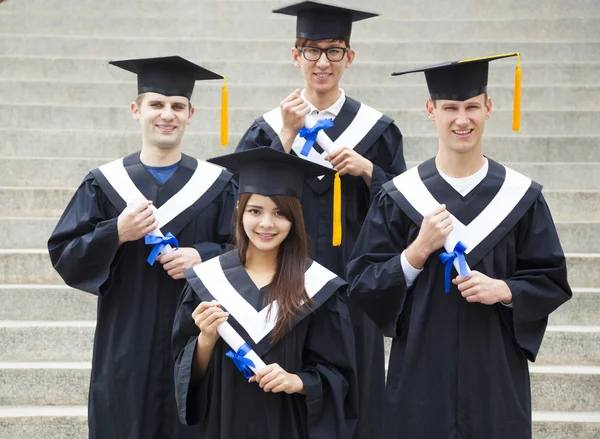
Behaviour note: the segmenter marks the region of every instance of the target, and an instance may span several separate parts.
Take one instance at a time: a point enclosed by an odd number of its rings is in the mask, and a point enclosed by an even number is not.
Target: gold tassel
[[[512,131],[520,131],[520,115],[521,97],[521,93],[522,73],[520,65],[520,54],[518,54],[518,59],[515,74],[514,94],[513,111],[513,118]]]
[[[336,171],[334,178],[333,210],[333,225],[332,246],[340,246],[342,241],[342,226],[341,203],[342,205],[341,196],[341,180],[339,175]]]
[[[226,85],[226,79],[224,76],[224,80],[222,88],[221,105],[221,121],[220,140],[221,146],[228,146],[228,91]]]

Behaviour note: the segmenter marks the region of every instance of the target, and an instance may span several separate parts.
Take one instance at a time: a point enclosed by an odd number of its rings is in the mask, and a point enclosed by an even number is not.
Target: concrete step
[[[92,347],[95,330],[95,321],[0,321],[0,362],[57,361],[91,361],[92,355]],[[536,363],[543,365],[585,365],[592,366],[600,364],[600,326],[549,326]],[[386,355],[389,355],[390,343],[388,338],[386,344]]]
[[[27,80],[68,81],[131,81],[131,74],[107,64],[112,58],[29,56],[0,54],[0,78]],[[291,58],[283,56],[280,60],[265,61],[257,60],[252,62],[235,60],[196,60],[209,69],[226,75],[229,84],[266,84],[302,87],[301,73],[292,65]],[[552,85],[572,85],[587,86],[600,85],[600,79],[596,73],[600,67],[600,63],[589,60],[581,62],[532,62],[524,58],[522,62],[523,80],[525,85],[547,86]],[[352,84],[361,85],[375,84],[388,85],[399,85],[400,78],[390,76],[393,71],[406,70],[415,67],[414,63],[394,61],[363,62],[359,54],[350,68],[344,74],[341,86],[346,87]],[[490,63],[490,84],[496,86],[513,86],[515,68],[512,63]],[[403,85],[420,85],[424,83],[421,75],[407,75],[401,79]],[[203,83],[198,83],[195,90],[199,90]]]
[[[141,137],[139,131],[122,131],[63,129],[14,129],[9,127],[0,129],[0,157],[74,157],[103,158],[107,160],[127,155],[141,148]],[[513,136],[485,133],[484,150],[487,155],[503,163],[514,162],[600,162],[600,138],[591,136],[533,136],[523,133]],[[183,145],[185,152],[199,158],[204,159],[232,151],[244,132],[230,132],[230,147],[224,148],[219,145],[219,135],[213,131],[204,133],[194,132],[186,132]],[[438,147],[437,135],[404,136],[404,153],[407,161],[422,161],[435,155]],[[135,125],[129,128],[135,130]]]
[[[4,217],[33,217],[37,218],[60,217],[73,195],[75,188],[12,187],[0,186],[0,205],[6,206],[2,213]],[[600,191],[588,190],[545,190],[544,195],[550,207],[555,221],[600,221]]]
[[[600,288],[573,288],[573,298],[564,304],[556,311],[550,315],[549,322],[552,325],[600,325]]]
[[[6,79],[0,81],[0,103],[71,105],[122,105],[133,101],[137,94],[136,82],[75,82],[71,81],[23,80]],[[600,101],[600,86],[534,86],[533,79],[531,85],[524,84],[522,92],[522,110],[539,109],[551,110],[584,109],[594,110],[596,102]],[[419,108],[424,106],[427,97],[423,85],[406,85],[399,81],[394,85],[376,85],[368,86],[350,85],[343,88],[347,94],[362,102],[368,102],[376,108]],[[274,97],[280,101],[287,97],[297,87],[293,84],[288,85],[254,84],[233,84],[230,78],[228,82],[229,96],[229,105],[234,108],[244,108],[250,105],[260,108],[267,108],[273,105]],[[196,86],[196,92],[191,101],[213,106],[220,102],[221,94],[221,83]],[[494,104],[497,108],[510,108],[513,103],[513,85],[497,86],[490,85],[489,92]]]
[[[80,439],[87,436],[87,406],[19,406],[17,407],[0,407],[0,439],[30,439],[34,437],[43,437],[47,439]],[[600,413],[544,412],[533,412],[533,439],[596,439],[600,430]]]
[[[39,249],[45,247],[48,239],[54,228],[58,218],[4,218],[0,217],[0,230],[6,230],[11,232],[5,239],[2,244],[5,249]],[[600,238],[600,222],[559,222],[556,225],[564,251],[568,252],[583,253],[593,253],[600,250],[600,245],[597,243]]]
[[[0,123],[0,128],[21,129],[50,129],[109,130],[128,131],[138,129],[139,125],[133,119],[125,99],[123,105],[117,106],[36,105],[16,104],[0,104],[0,112],[4,115]],[[600,136],[600,110],[578,111],[573,110],[569,111],[547,110],[525,111],[521,112],[521,133],[512,134],[512,110],[496,108],[493,112],[491,119],[487,121],[485,128],[486,134],[511,136],[528,135],[560,136],[572,133],[581,133],[587,136]],[[431,135],[436,133],[436,125],[427,118],[424,107],[420,109],[379,108],[379,110],[396,120],[403,134],[412,136],[419,135]],[[231,132],[245,132],[253,120],[278,105],[280,100],[274,97],[273,105],[269,107],[229,108],[229,128]],[[220,108],[212,106],[203,106],[196,109],[196,113],[187,131],[192,132],[218,132],[220,125]],[[197,105],[205,103],[199,101]]]
[[[239,16],[248,18],[247,27],[250,31],[258,26],[256,22],[271,16],[271,10],[289,4],[287,0],[267,1],[219,1],[215,0],[207,1],[182,0],[178,5],[177,10],[170,13],[159,0],[135,1],[123,4],[114,0],[97,4],[89,0],[79,2],[72,0],[57,0],[51,8],[44,0],[33,0],[27,4],[32,10],[58,15],[57,11],[64,11],[63,16],[67,18],[94,10],[98,15],[121,16],[140,15],[152,17],[166,16],[176,18],[183,16],[192,16],[216,19]],[[516,0],[505,0],[501,2],[483,3],[476,0],[464,0],[445,11],[441,10],[440,1],[434,1],[424,4],[416,0],[409,0],[402,3],[402,11],[401,15],[403,19],[463,19],[467,17],[474,19],[483,18],[487,19],[550,18],[585,17],[600,17],[600,6],[593,0],[583,0],[574,4],[566,0],[550,0],[544,3],[544,9],[534,2],[520,2]],[[397,3],[392,0],[379,0],[371,8],[385,17],[395,17],[399,16]],[[26,12],[30,9],[19,2],[11,2],[2,9],[7,12]],[[359,0],[348,0],[343,3],[346,7],[364,8],[364,3]],[[293,26],[294,20],[288,17],[289,27]]]
[[[544,366],[530,365],[532,396],[532,406],[534,410],[543,411],[600,411],[600,367],[594,366]]]
[[[85,158],[14,158],[8,157],[0,160],[0,186],[13,187],[34,187],[38,186],[55,187],[75,187],[79,185],[86,174],[91,170],[107,162],[104,158],[89,159]],[[600,162],[559,163],[555,162],[545,163],[506,163],[506,165],[542,184],[546,190],[600,190]],[[406,165],[411,168],[419,163],[410,161]]]
[[[36,405],[86,405],[89,384],[90,364],[85,362],[65,363],[46,362],[24,363],[12,363],[2,362],[0,366],[0,405],[9,406]],[[534,410],[547,411],[600,411],[600,367],[568,366],[531,366],[532,404]],[[33,387],[30,383],[37,383]]]
[[[0,53],[7,55],[51,56],[68,57],[84,57],[88,55],[92,44],[94,57],[112,57],[119,58],[142,57],[176,53],[191,60],[224,60],[231,59],[261,61],[272,59],[279,61],[290,56],[290,49],[293,42],[293,27],[290,31],[290,38],[277,40],[273,39],[249,39],[250,34],[240,39],[184,38],[153,38],[143,37],[131,38],[105,37],[92,39],[88,37],[43,35],[22,35],[0,34]],[[519,41],[503,42],[447,42],[442,34],[436,42],[406,42],[389,40],[384,34],[379,39],[360,42],[360,55],[364,61],[374,61],[393,60],[397,62],[434,63],[445,60],[464,59],[466,53],[475,55],[505,53],[519,49],[520,53],[529,61],[560,62],[587,62],[600,59],[600,41],[596,42],[597,38],[591,38],[586,42],[532,42],[525,38]]]
[[[600,413],[588,412],[536,412],[534,411],[532,415],[533,421],[533,439],[597,439],[600,435]]]
[[[47,361],[66,361],[79,362],[92,361],[92,350],[96,321],[77,321],[0,321],[0,361],[10,362]]]
[[[0,14],[0,27],[4,33],[31,35],[39,34],[56,35],[74,35],[96,37],[104,37],[108,28],[112,37],[214,38],[233,38],[246,36],[249,30],[247,17],[238,13],[215,17],[205,8],[202,15],[198,14],[180,16],[171,21],[163,17],[146,17],[137,14],[133,16],[114,16],[110,14],[95,16],[84,13],[68,17],[29,10],[23,13]],[[390,40],[421,41],[443,35],[445,41],[464,41],[472,38],[478,41],[566,41],[586,41],[596,36],[600,20],[596,18],[559,18],[543,19],[531,18],[511,20],[483,19],[437,20],[428,19],[422,20],[398,18],[391,16],[382,16],[355,26],[352,35],[353,43],[368,40],[385,38]],[[260,17],[260,26],[251,26],[252,38],[266,38],[289,39],[293,38],[294,23],[287,17],[277,14],[266,14]],[[435,34],[422,35],[423,26],[435,26]]]
[[[0,284],[0,321],[10,320],[15,321],[25,320],[34,321],[94,321],[96,317],[97,297],[91,294],[70,288],[63,284],[53,285],[18,284]],[[581,306],[585,311],[589,307]],[[589,300],[590,305],[595,303]]]
[[[0,277],[3,283],[10,284],[14,283],[27,284],[63,284],[62,280],[53,268],[50,261],[47,250],[4,250],[0,249]]]
[[[597,288],[600,284],[600,272],[597,267],[600,267],[600,253],[583,253],[575,254],[571,253],[567,255],[568,277],[571,287],[588,288]]]
[[[46,439],[81,439],[88,436],[87,406],[18,406],[8,407],[0,407],[0,439],[30,439],[36,437],[42,437]]]

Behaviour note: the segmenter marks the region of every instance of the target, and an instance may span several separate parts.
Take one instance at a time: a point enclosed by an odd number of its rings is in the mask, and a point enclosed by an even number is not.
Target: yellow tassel
[[[515,74],[514,96],[513,109],[513,118],[512,131],[520,131],[520,115],[521,97],[521,93],[522,73],[520,65],[520,55],[519,53]]]
[[[334,177],[333,211],[333,227],[332,246],[340,246],[342,241],[342,226],[341,203],[342,205],[341,196],[341,180],[337,171]]]
[[[228,91],[226,85],[226,79],[224,76],[224,82],[222,87],[221,106],[221,121],[220,140],[221,146],[228,146]]]

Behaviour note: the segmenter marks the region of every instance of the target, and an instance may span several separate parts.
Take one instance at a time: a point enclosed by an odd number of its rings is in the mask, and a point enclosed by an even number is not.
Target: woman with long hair
[[[344,439],[352,437],[357,417],[357,396],[353,331],[346,304],[342,297],[346,285],[343,279],[307,257],[307,240],[299,198],[305,175],[319,175],[329,171],[319,166],[267,147],[215,158],[212,162],[229,168],[239,174],[240,193],[235,220],[235,233],[237,249],[189,269],[186,273],[187,285],[183,293],[175,320],[173,335],[176,393],[180,419],[184,424],[200,424],[200,439],[250,438],[273,439],[335,438]],[[225,322],[229,323],[267,366],[245,370],[246,374],[239,373],[240,352],[231,351],[216,329]]]

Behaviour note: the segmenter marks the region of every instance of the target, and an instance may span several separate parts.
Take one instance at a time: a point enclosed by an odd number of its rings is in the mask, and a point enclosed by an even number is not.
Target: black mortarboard
[[[266,196],[277,195],[289,195],[300,199],[305,178],[315,177],[326,174],[335,175],[335,170],[327,168],[307,160],[301,159],[291,154],[286,153],[267,147],[261,147],[239,152],[220,156],[207,160],[210,162],[229,169],[239,175],[239,193],[254,193]]]
[[[118,61],[110,61],[110,64],[131,72],[137,74],[138,80],[138,94],[149,92],[153,92],[168,96],[183,96],[191,99],[194,86],[196,80],[204,80],[221,79],[224,77],[195,64],[179,56],[164,57],[140,59],[134,59]]]
[[[518,57],[515,80],[513,115],[513,130],[518,131],[520,126],[520,107],[521,85],[520,53],[513,52],[499,55],[448,62],[392,73],[392,77],[411,73],[424,72],[430,94],[431,100],[450,100],[463,101],[487,92],[489,62],[495,60],[514,56]]]
[[[271,12],[294,16],[297,16],[296,38],[308,39],[313,41],[330,39],[337,40],[350,41],[351,31],[353,22],[378,16],[378,14],[366,12],[309,1],[299,3],[274,10]]]

